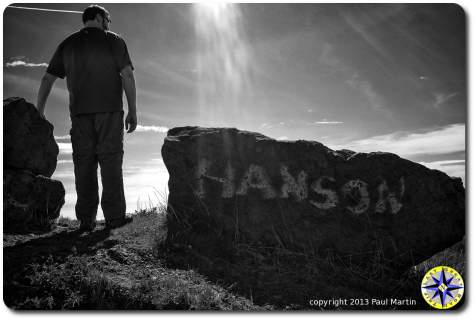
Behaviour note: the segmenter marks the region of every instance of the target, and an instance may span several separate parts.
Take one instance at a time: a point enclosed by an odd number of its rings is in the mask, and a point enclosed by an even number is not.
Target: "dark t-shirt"
[[[92,27],[86,27],[74,33],[61,42],[53,56],[46,71],[51,74],[60,78],[66,78],[69,95],[69,105],[71,117],[79,114],[105,112],[123,111],[122,95],[123,91],[122,82],[119,72],[128,65],[133,66],[124,40],[118,34]]]

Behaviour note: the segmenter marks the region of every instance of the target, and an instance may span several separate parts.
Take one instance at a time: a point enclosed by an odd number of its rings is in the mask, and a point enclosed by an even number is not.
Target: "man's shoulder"
[[[123,42],[123,37],[119,34],[108,30],[106,31],[105,31],[107,36],[116,40],[122,40]]]
[[[81,31],[83,30],[78,30],[66,36],[62,42],[61,41],[60,46],[63,46],[77,39],[81,36]]]

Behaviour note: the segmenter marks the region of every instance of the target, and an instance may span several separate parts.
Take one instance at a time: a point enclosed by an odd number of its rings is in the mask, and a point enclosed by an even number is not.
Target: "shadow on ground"
[[[330,256],[325,259],[310,256],[277,248],[254,248],[243,245],[239,246],[233,255],[227,254],[225,259],[217,256],[203,256],[190,246],[170,245],[162,245],[163,258],[169,267],[188,269],[192,269],[204,275],[214,282],[231,289],[237,294],[244,296],[259,305],[273,305],[278,310],[311,310],[320,309],[309,304],[310,299],[347,299],[347,305],[326,306],[325,310],[428,310],[432,309],[423,299],[420,286],[423,276],[428,270],[437,265],[458,264],[458,269],[463,271],[465,263],[464,244],[461,242],[418,265],[397,275],[388,273],[378,267],[377,262],[369,273],[344,263],[334,256]],[[375,299],[379,300],[392,299],[405,300],[407,304],[378,305],[373,303],[369,305],[361,304],[361,299]],[[454,310],[460,308],[464,303],[460,303]]]
[[[106,240],[110,234],[109,230],[103,229],[98,229],[94,232],[86,233],[80,231],[74,227],[60,227],[49,233],[41,235],[23,235],[14,244],[11,239],[19,236],[4,234],[4,245],[3,253],[4,261],[4,273],[3,277],[5,294],[4,299],[7,305],[19,296],[24,295],[24,290],[29,290],[29,286],[27,274],[31,265],[44,263],[48,259],[56,263],[61,263],[65,261],[68,256],[86,254],[91,255],[101,248],[110,248],[116,244],[118,240]],[[8,237],[10,241],[5,241]]]

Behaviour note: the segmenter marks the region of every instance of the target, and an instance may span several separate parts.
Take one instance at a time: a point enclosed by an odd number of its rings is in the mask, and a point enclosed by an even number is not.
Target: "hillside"
[[[371,279],[365,279],[354,271],[338,267],[334,260],[310,262],[311,257],[304,257],[282,252],[274,252],[267,256],[258,254],[250,248],[241,251],[241,260],[234,265],[224,264],[219,261],[209,261],[210,269],[199,272],[193,268],[193,260],[204,259],[191,248],[165,248],[162,243],[166,235],[164,208],[136,212],[132,223],[108,233],[101,222],[93,233],[80,234],[77,230],[77,221],[61,218],[54,230],[45,234],[4,235],[4,301],[10,308],[24,310],[41,309],[112,309],[205,310],[264,310],[313,309],[301,300],[318,296],[318,289],[310,296],[303,288],[327,286],[323,280],[330,280],[328,270],[337,275],[331,281],[342,285],[335,290],[336,297],[351,294],[361,281],[372,281],[376,291],[386,296],[407,296],[420,300],[420,278],[432,266],[457,261],[455,267],[464,275],[465,263],[464,245],[461,243],[438,254],[397,279],[388,279],[379,283]],[[308,259],[308,270],[284,270],[278,259]],[[302,283],[291,283],[285,280],[288,272],[301,273]],[[428,305],[418,302],[416,309],[429,309]],[[381,291],[385,287],[391,290]],[[367,295],[372,293],[359,292]]]
[[[262,310],[249,300],[234,294],[224,287],[209,282],[206,278],[192,270],[168,268],[157,250],[159,243],[163,238],[163,211],[155,209],[137,212],[132,223],[110,233],[105,231],[101,223],[93,233],[80,234],[77,230],[77,220],[60,219],[55,230],[46,234],[4,235],[4,301],[10,308],[26,310],[33,309],[187,309],[222,310]]]

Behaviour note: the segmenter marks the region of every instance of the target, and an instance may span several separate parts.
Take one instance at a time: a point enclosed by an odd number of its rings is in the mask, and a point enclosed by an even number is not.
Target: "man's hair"
[[[82,18],[83,23],[87,23],[85,22],[89,20],[94,20],[98,13],[99,14],[104,18],[105,18],[106,14],[109,14],[109,12],[103,7],[96,5],[92,5],[88,7],[83,11]]]

